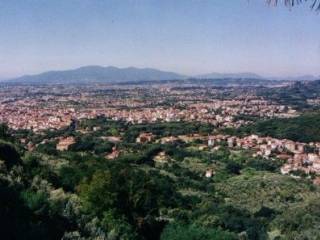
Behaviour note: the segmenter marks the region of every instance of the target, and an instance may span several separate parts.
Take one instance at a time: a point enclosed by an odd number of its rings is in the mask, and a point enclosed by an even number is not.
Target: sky
[[[120,67],[151,67],[191,75],[213,72],[252,72],[265,76],[292,76],[309,74],[320,75],[320,33],[319,28],[320,14],[310,10],[307,4],[290,9],[281,6],[275,7],[269,6],[262,0],[130,0],[0,0],[0,79],[10,78],[26,74],[33,74],[51,70],[69,69],[87,65],[115,66]]]

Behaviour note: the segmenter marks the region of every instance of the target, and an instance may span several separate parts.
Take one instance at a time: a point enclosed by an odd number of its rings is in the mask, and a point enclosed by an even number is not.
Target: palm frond
[[[320,0],[265,0],[271,5],[277,5],[282,2],[288,7],[293,7],[300,4],[305,3],[310,3],[310,8],[316,10],[316,11],[320,11]]]

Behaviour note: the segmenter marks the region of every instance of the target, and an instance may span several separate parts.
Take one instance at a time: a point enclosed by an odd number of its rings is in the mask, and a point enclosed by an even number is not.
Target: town
[[[8,86],[0,90],[0,122],[6,123],[11,128],[15,130],[27,129],[39,134],[43,131],[62,129],[77,121],[102,117],[115,121],[121,121],[130,124],[148,124],[166,122],[198,122],[212,125],[216,130],[232,128],[236,129],[249,124],[255,119],[296,118],[300,113],[289,105],[282,105],[257,95],[250,88],[246,89],[206,87],[189,88],[166,85],[157,86],[103,85],[95,86],[81,85],[74,87],[60,85],[44,86],[23,85],[19,86]],[[269,136],[263,137],[256,135],[250,135],[242,137],[219,134],[214,135],[210,134],[205,136],[194,135],[190,136],[170,136],[158,141],[165,143],[180,140],[187,142],[198,139],[208,142],[207,147],[218,149],[221,142],[225,142],[230,149],[240,148],[250,150],[253,156],[261,156],[267,159],[273,158],[285,161],[280,170],[282,174],[289,174],[293,172],[301,171],[307,174],[320,174],[320,160],[319,153],[320,143],[316,142],[306,143],[295,142],[291,140],[273,138]],[[67,150],[69,145],[75,144],[74,138],[60,139],[57,150]],[[141,132],[142,138],[136,142],[143,143],[146,139],[153,140],[157,137],[152,134]],[[119,150],[116,149],[106,157],[112,159],[119,156]],[[34,146],[30,141],[29,148],[33,150]],[[313,183],[320,183],[317,177]],[[310,100],[310,105],[314,104],[314,100]]]
[[[133,88],[129,86],[127,88],[114,86],[110,91],[110,86],[86,87],[73,88],[60,86],[39,87],[35,86],[10,86],[0,89],[0,122],[4,122],[14,129],[31,129],[36,132],[47,129],[58,129],[69,125],[73,120],[88,119],[103,116],[116,121],[120,120],[136,124],[160,122],[196,121],[210,124],[220,127],[239,127],[250,122],[240,116],[250,116],[262,118],[271,118],[276,117],[285,118],[298,116],[298,112],[289,106],[281,105],[264,99],[249,92],[241,93],[236,97],[220,97],[228,92],[232,91],[235,95],[238,90],[234,89],[201,88],[194,90],[172,87],[153,88]]]

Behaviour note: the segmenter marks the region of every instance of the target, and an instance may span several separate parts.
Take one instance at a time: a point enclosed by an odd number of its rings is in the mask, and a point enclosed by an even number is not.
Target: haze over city
[[[213,72],[229,73],[242,72],[252,72],[267,77],[283,77],[305,75],[319,75],[320,57],[320,33],[318,29],[318,13],[311,11],[308,4],[290,10],[282,5],[277,7],[268,6],[265,1],[256,0],[220,1],[168,1],[100,1],[74,0],[36,1],[32,0],[18,1],[0,1],[0,79],[6,79],[28,74],[34,74],[52,70],[65,70],[90,65],[125,67],[150,67],[187,75],[195,75]]]

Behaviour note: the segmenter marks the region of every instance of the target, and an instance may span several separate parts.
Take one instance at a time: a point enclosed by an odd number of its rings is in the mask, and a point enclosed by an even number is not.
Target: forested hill
[[[320,212],[320,189],[308,178],[297,179],[279,174],[282,161],[255,157],[246,151],[231,151],[222,144],[215,152],[203,147],[204,143],[200,139],[190,142],[178,141],[161,144],[157,141],[175,134],[187,135],[196,132],[209,133],[213,129],[207,125],[183,123],[163,123],[132,125],[100,118],[81,121],[76,127],[49,131],[38,134],[27,130],[14,131],[0,124],[0,214],[0,239],[6,239],[90,240],[94,239],[117,240],[227,240],[246,239],[250,240],[285,239],[315,239],[319,238]],[[136,142],[136,137],[142,132],[153,132],[156,141],[142,143]],[[59,139],[72,137],[76,141],[66,150],[56,149]],[[113,159],[105,158],[113,153],[116,147],[120,154]],[[33,143],[34,147],[28,150],[29,143]],[[205,175],[208,171],[212,173],[211,178]],[[114,138],[121,140],[114,143]],[[112,136],[110,141],[105,137]]]
[[[296,141],[303,142],[307,142],[320,141],[320,113],[311,113],[309,114],[305,114],[295,118],[287,119],[275,119],[260,121],[256,123],[242,128],[239,132],[252,133],[264,136],[269,136],[282,139],[290,139]]]
[[[14,83],[49,84],[58,83],[60,84],[77,83],[81,84],[86,83],[113,83],[133,81],[161,80],[183,79],[187,77],[176,73],[164,71],[159,70],[150,68],[136,68],[132,67],[124,68],[120,68],[109,66],[110,67],[94,66],[86,66],[75,69],[60,71],[50,71],[35,75],[30,75],[24,76],[14,79],[8,80],[7,83]]]

